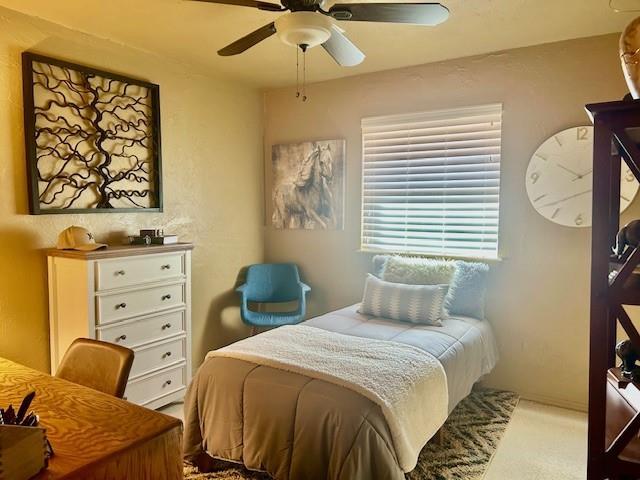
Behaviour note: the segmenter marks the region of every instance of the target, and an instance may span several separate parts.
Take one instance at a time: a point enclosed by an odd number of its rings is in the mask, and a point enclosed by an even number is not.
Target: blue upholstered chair
[[[300,281],[298,270],[295,264],[285,263],[283,264],[256,264],[248,267],[246,278],[246,283],[235,290],[241,294],[241,316],[244,322],[252,327],[252,335],[260,327],[274,327],[283,325],[299,323],[304,317],[306,310],[306,292],[310,291],[310,287]],[[298,301],[298,307],[295,311],[277,312],[261,312],[248,309],[248,302],[262,303],[263,304],[293,302]]]

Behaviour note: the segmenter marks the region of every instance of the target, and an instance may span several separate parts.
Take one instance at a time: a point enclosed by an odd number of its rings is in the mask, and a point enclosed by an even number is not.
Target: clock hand
[[[559,163],[556,163],[557,166],[570,173],[576,177],[576,179],[581,177],[579,174],[572,170],[564,166]]]
[[[572,180],[573,181],[584,178],[586,176],[592,173],[593,169],[590,169],[590,170],[583,174]]]
[[[593,190],[591,189],[584,191],[567,197],[559,200],[542,205],[538,208],[541,208],[558,204],[570,199],[589,193]]]

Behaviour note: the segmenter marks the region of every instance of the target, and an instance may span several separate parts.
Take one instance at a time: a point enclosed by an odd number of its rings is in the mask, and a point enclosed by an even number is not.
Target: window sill
[[[357,249],[357,253],[383,255],[394,255],[406,257],[416,257],[425,258],[444,259],[459,260],[473,262],[482,262],[490,264],[499,263],[507,259],[503,256],[494,257],[490,257],[455,255],[421,253],[403,252],[396,252],[387,250],[365,249]]]

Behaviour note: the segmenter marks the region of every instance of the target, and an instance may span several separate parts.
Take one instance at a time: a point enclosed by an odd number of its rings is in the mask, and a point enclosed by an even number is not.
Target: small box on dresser
[[[107,249],[88,252],[52,249],[47,251],[48,260],[51,367],[54,373],[67,348],[76,337],[87,337],[118,344],[134,349],[135,357],[125,395],[126,400],[154,409],[182,399],[191,376],[191,251],[194,245],[183,243],[174,245],[126,246],[111,246]]]

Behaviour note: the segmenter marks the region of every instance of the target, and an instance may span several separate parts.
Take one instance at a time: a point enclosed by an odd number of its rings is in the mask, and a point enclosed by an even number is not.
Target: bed
[[[263,360],[261,348],[252,347],[256,355],[242,355],[243,349],[232,347],[230,351],[209,356],[195,376],[185,399],[184,457],[206,470],[213,464],[202,460],[212,458],[244,464],[248,469],[266,472],[275,479],[402,479],[412,466],[398,445],[397,432],[384,404],[362,391],[332,377]],[[420,393],[412,393],[413,415],[422,408],[428,413],[436,399],[446,398],[443,416],[434,415],[421,440],[423,446],[442,424],[454,407],[470,393],[474,384],[494,368],[498,356],[495,340],[488,322],[464,317],[449,317],[438,327],[396,322],[359,313],[357,304],[303,322],[298,330],[289,330],[289,335],[303,331],[333,338],[366,341],[377,348],[389,346],[411,354],[424,353],[425,359],[432,358],[443,373],[444,383],[425,383]],[[398,383],[406,372],[397,368]],[[406,381],[411,384],[418,383],[415,378]],[[383,381],[395,381],[390,376]]]

